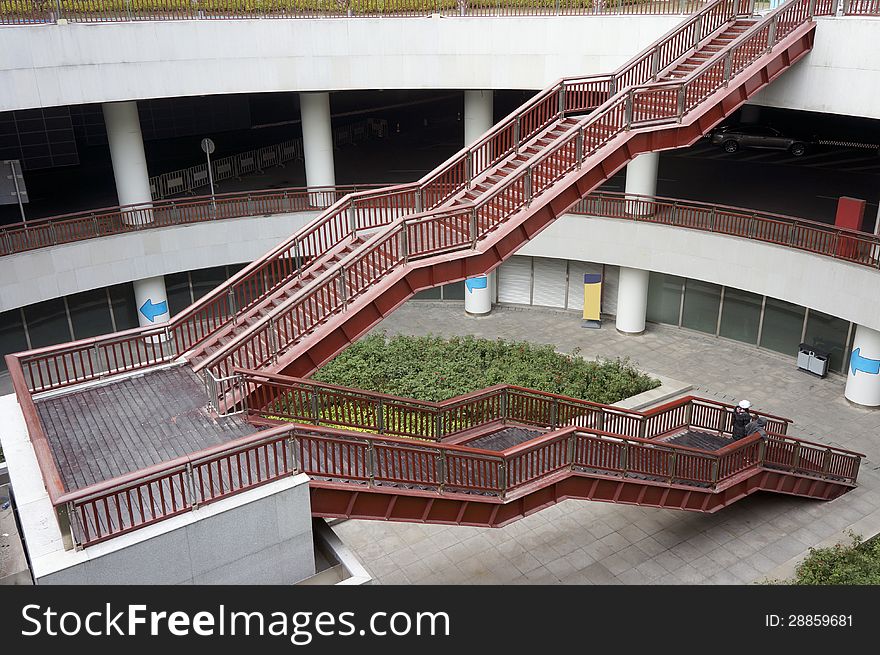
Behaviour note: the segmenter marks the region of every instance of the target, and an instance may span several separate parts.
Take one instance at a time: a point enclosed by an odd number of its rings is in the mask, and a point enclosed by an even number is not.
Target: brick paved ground
[[[362,560],[379,583],[429,583],[452,584],[511,583],[614,584],[651,583],[746,583],[760,580],[779,565],[880,508],[880,411],[853,406],[843,398],[844,377],[818,379],[796,370],[795,360],[737,343],[670,327],[653,325],[640,337],[622,337],[608,321],[601,330],[581,329],[578,314],[531,308],[502,308],[482,318],[466,317],[460,304],[408,303],[377,327],[390,333],[456,335],[471,334],[552,344],[565,353],[579,347],[584,357],[630,357],[643,370],[693,383],[695,394],[727,401],[749,398],[757,408],[795,419],[791,435],[860,451],[869,455],[860,472],[860,487],[832,502],[819,502],[765,493],[753,495],[713,515],[569,500],[498,529],[345,520],[334,529]]]

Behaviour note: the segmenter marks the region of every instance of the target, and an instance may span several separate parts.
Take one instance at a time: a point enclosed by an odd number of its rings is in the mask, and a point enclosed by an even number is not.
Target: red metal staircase
[[[332,206],[310,226],[306,236],[321,233],[321,242],[335,249],[341,241],[368,238],[304,285],[288,285],[305,253],[324,252],[297,235],[225,285],[231,293],[242,280],[277,266],[289,271],[281,283],[269,284],[260,302],[271,296],[274,307],[233,330],[235,335],[206,354],[195,347],[196,370],[207,369],[217,380],[231,376],[236,367],[307,376],[417,291],[488,272],[640,153],[691,144],[810,50],[814,31],[810,0],[793,0],[759,19],[743,13],[737,0],[719,0],[691,18],[612,75],[562,79],[505,119],[476,142],[417,183],[354,195]]]

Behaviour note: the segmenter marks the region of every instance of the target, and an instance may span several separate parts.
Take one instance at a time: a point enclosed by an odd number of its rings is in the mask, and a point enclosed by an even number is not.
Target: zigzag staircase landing
[[[485,273],[493,269],[581,199],[611,177],[638,154],[690,145],[731,114],[748,99],[803,57],[812,47],[815,24],[810,22],[799,27],[786,38],[784,43],[759,59],[738,76],[722,92],[715,92],[688,114],[686,123],[633,129],[612,139],[603,149],[601,157],[594,157],[577,171],[567,175],[493,233],[466,253],[452,253],[410,263],[400,275],[388,275],[347,307],[346,311],[334,316],[305,337],[266,370],[302,377],[308,376],[409,298],[420,290]]]
[[[281,414],[297,422],[307,413],[339,425],[358,426],[375,431],[375,416],[384,415],[383,402],[397,420],[388,424],[407,431],[435,424],[423,414],[437,411],[437,417],[469,407],[484,418],[472,427],[437,438],[429,428],[424,441],[300,425],[292,430],[303,432],[295,447],[300,468],[310,475],[311,512],[316,516],[499,527],[567,498],[712,513],[760,490],[822,500],[833,499],[854,488],[861,455],[779,435],[764,444],[757,435],[726,444],[714,431],[731,407],[689,396],[645,412],[628,412],[625,420],[614,420],[615,413],[628,411],[516,387],[496,387],[435,404],[313,383],[305,380],[244,371],[245,384],[256,385],[257,404],[249,412],[249,420],[258,425],[274,425],[289,431],[291,424],[271,417]],[[513,429],[542,436],[515,435],[512,446],[499,450],[485,450],[485,437]],[[557,414],[623,431],[611,433],[571,426],[554,429]],[[705,450],[675,445],[680,436],[699,436],[714,445]],[[784,430],[786,419],[766,417]],[[490,401],[499,394],[506,394],[504,403]],[[369,460],[369,478],[362,469]],[[309,393],[320,399],[309,404]],[[405,419],[407,408],[415,420]]]

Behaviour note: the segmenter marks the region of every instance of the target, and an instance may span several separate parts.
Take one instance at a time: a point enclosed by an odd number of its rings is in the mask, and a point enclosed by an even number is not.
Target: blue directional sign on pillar
[[[874,375],[880,374],[880,360],[868,358],[861,355],[860,348],[855,348],[851,354],[850,364],[852,372],[854,376],[859,372],[863,372],[867,374]]]
[[[152,299],[148,299],[140,308],[140,312],[151,322],[155,322],[155,318],[168,312],[167,307],[167,301],[163,301],[159,303],[153,303]]]

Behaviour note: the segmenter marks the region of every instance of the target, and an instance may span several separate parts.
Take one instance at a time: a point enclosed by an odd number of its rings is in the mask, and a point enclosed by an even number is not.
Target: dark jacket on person
[[[748,435],[747,428],[752,419],[752,417],[748,410],[738,408],[734,411],[733,422],[732,435],[734,439],[739,439]]]

